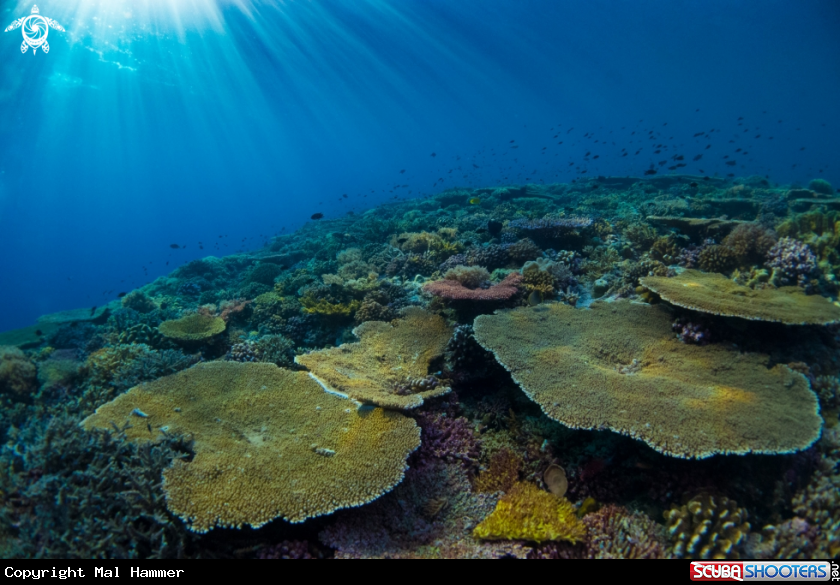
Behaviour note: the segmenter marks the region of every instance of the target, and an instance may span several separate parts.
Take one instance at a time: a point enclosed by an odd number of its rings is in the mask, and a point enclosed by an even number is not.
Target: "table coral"
[[[407,394],[399,392],[410,379],[426,379],[431,363],[443,354],[453,331],[442,318],[415,307],[406,310],[403,317],[390,323],[374,321],[364,323],[353,330],[360,342],[344,344],[337,348],[325,349],[298,356],[294,360],[309,369],[312,376],[327,388],[360,401],[388,408],[409,409],[423,405],[424,399],[449,393],[449,387],[443,384],[431,389]]]
[[[482,346],[493,352],[523,390],[551,418],[573,428],[608,429],[642,440],[661,453],[678,457],[701,458],[720,453],[787,453],[807,448],[819,437],[821,424],[816,396],[809,388],[806,377],[781,365],[767,369],[768,356],[741,353],[728,347],[687,345],[674,338],[671,332],[671,314],[665,305],[647,306],[621,301],[613,303],[594,303],[589,310],[578,310],[558,303],[479,316],[475,321],[475,338]]]
[[[342,508],[362,505],[389,491],[402,480],[408,455],[420,445],[420,430],[412,419],[377,408],[356,409],[350,401],[326,392],[304,373],[287,371],[265,363],[214,362],[199,364],[188,370],[134,388],[99,409],[82,423],[86,429],[133,424],[125,433],[130,440],[143,442],[159,438],[161,432],[188,435],[194,440],[195,458],[191,461],[177,461],[163,473],[169,509],[189,523],[192,530],[205,533],[215,526],[234,527],[261,526],[279,516],[295,523]]]
[[[176,320],[168,320],[161,323],[158,328],[161,334],[169,338],[181,341],[201,341],[206,340],[224,331],[226,327],[225,321],[221,318],[203,314],[196,313]]]
[[[752,320],[778,322],[793,325],[824,325],[840,321],[840,308],[825,298],[818,295],[806,295],[799,287],[791,287],[754,289],[740,285],[720,274],[708,274],[693,270],[686,270],[672,278],[650,276],[641,278],[639,284],[656,293],[671,304],[701,312]]]
[[[574,543],[584,539],[586,535],[586,528],[576,516],[574,508],[568,501],[541,490],[532,484],[518,483],[508,493],[500,499],[493,513],[475,527],[474,534],[477,538],[493,540],[522,540],[540,543],[547,541],[562,540]]]

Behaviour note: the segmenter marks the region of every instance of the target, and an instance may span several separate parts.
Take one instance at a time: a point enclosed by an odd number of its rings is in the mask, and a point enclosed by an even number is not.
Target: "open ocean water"
[[[643,1],[444,0],[126,1],[61,0],[42,3],[0,1],[0,414],[0,556],[7,558],[555,558],[828,559],[840,556],[840,143],[840,5],[833,0]]]

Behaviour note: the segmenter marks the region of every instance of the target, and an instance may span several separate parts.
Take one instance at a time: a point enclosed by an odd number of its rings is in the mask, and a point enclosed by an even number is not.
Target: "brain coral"
[[[215,317],[201,314],[192,314],[176,320],[169,320],[162,322],[157,329],[166,337],[182,341],[201,341],[209,338],[224,331],[226,327],[225,321],[219,317]]]
[[[786,453],[806,448],[819,437],[821,424],[817,400],[804,376],[781,365],[767,370],[768,356],[742,353],[719,345],[695,346],[682,343],[670,334],[672,315],[665,305],[646,306],[622,302],[593,304],[589,310],[576,310],[560,303],[479,316],[474,323],[476,341],[493,353],[530,398],[539,404],[548,416],[572,428],[609,429],[642,440],[660,452],[673,456],[702,458],[721,453]]]
[[[428,376],[431,362],[443,354],[452,332],[442,317],[428,313],[422,309],[411,307],[404,310],[404,317],[390,324],[378,321],[366,322],[352,330],[361,341],[297,356],[295,361],[311,370],[313,376],[326,387],[360,401],[374,404],[388,408],[409,409],[422,405],[425,398],[446,394],[451,389],[443,384],[429,390],[403,395],[396,393],[410,379],[424,378]]]
[[[493,540],[524,540],[536,542],[563,540],[575,543],[586,538],[586,528],[576,516],[575,508],[564,498],[559,498],[528,483],[516,483],[508,494],[500,499],[493,513],[475,527],[473,534],[478,538]]]
[[[770,321],[788,324],[828,324],[840,321],[840,308],[819,295],[806,295],[799,287],[790,287],[754,289],[740,285],[722,275],[704,273],[694,270],[687,270],[674,277],[644,277],[640,279],[641,285],[655,292],[671,304],[694,310],[718,315],[739,317],[751,320]]]
[[[125,434],[133,441],[147,441],[160,438],[160,431],[193,437],[195,456],[191,461],[176,460],[163,474],[168,508],[186,521],[195,532],[205,532],[215,526],[238,527],[248,524],[257,528],[279,516],[296,523],[343,508],[362,505],[393,489],[403,478],[406,458],[420,445],[420,429],[413,420],[398,413],[375,408],[357,409],[349,400],[327,393],[304,373],[288,371],[266,363],[209,362],[137,387],[102,406],[82,423],[86,429],[130,425]]]

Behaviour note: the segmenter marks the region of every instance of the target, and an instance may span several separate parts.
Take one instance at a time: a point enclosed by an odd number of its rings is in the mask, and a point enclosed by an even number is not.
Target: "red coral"
[[[522,280],[522,275],[514,271],[506,277],[502,282],[487,289],[470,289],[453,280],[441,280],[425,284],[423,288],[426,292],[446,300],[498,301],[508,300],[519,292],[518,286]]]

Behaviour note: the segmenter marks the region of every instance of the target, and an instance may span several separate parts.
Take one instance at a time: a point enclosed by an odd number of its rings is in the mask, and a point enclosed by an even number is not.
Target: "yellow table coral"
[[[640,284],[658,294],[669,303],[685,308],[717,315],[740,317],[744,319],[777,322],[795,325],[815,324],[822,325],[840,321],[840,308],[820,295],[807,295],[798,287],[755,289],[740,285],[720,274],[702,272],[695,270],[687,270],[674,277],[644,277],[640,279]]]
[[[743,352],[721,345],[698,346],[681,343],[671,332],[672,315],[666,305],[649,306],[622,301],[613,303],[594,303],[590,309],[577,309],[558,303],[479,316],[474,325],[476,340],[495,355],[529,397],[541,406],[547,416],[572,428],[609,429],[642,440],[661,453],[679,457],[704,458],[715,454],[788,453],[807,448],[819,437],[822,421],[818,413],[818,402],[805,377],[780,364],[769,370],[767,355]]]
[[[256,528],[280,516],[293,523],[370,502],[393,488],[402,480],[408,455],[420,445],[420,430],[412,418],[377,408],[358,408],[350,401],[328,393],[304,373],[288,371],[266,363],[209,362],[137,387],[102,406],[82,423],[85,428],[110,428],[130,423],[127,435],[130,440],[143,441],[159,439],[162,431],[193,437],[195,454],[191,461],[176,460],[164,473],[164,488],[169,509],[189,523],[193,531],[204,533],[215,526],[240,527],[247,524]]]
[[[395,390],[400,386],[412,386],[411,380],[421,380],[428,375],[431,362],[442,355],[453,331],[441,317],[415,307],[405,309],[404,317],[391,323],[375,321],[365,322],[352,331],[361,341],[297,356],[295,361],[309,369],[314,377],[326,387],[357,400],[388,408],[409,409],[421,406],[426,398],[445,394],[451,390],[443,384],[430,389],[423,389],[420,383],[416,391],[402,395]]]
[[[528,483],[517,483],[509,493],[500,499],[493,513],[475,527],[473,534],[479,538],[489,540],[522,540],[540,542],[562,540],[575,543],[585,538],[587,529],[577,517],[575,509],[565,498],[559,498]]]

